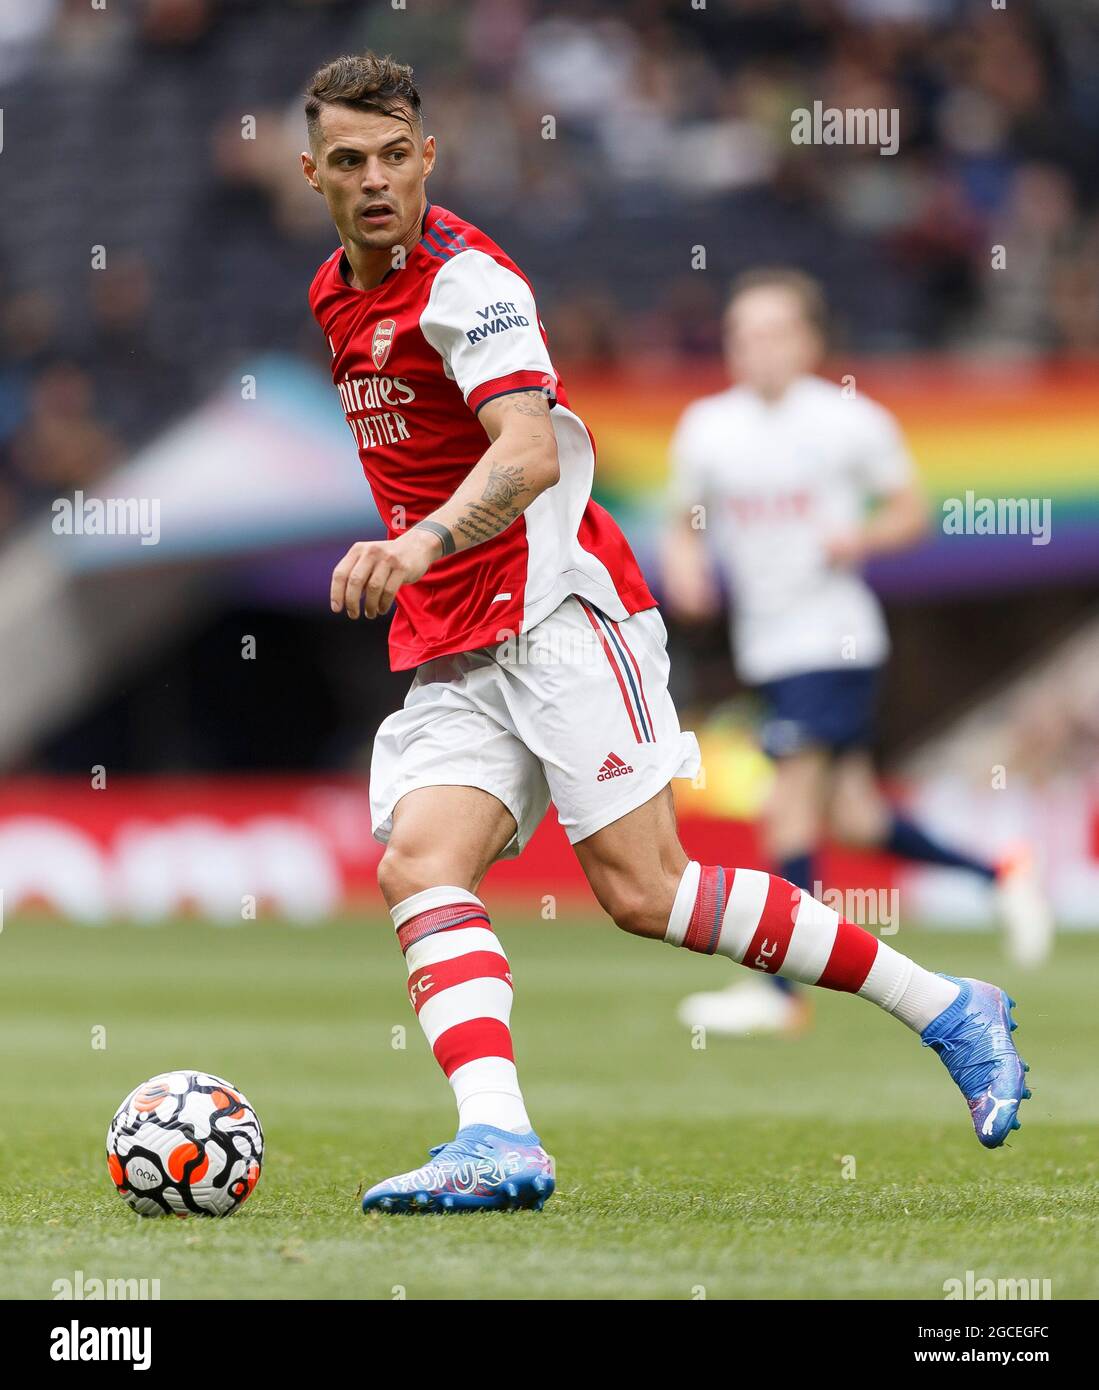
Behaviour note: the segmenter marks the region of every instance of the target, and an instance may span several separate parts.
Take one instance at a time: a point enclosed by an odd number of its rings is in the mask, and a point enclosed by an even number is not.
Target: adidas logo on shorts
[[[634,768],[626,763],[614,753],[610,753],[604,762],[597,776],[597,781],[601,782],[629,774],[634,772]]]

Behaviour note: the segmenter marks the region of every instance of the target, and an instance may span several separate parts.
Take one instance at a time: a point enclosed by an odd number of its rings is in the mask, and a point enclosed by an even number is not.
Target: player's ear
[[[317,180],[317,171],[316,164],[311,152],[303,151],[300,156],[303,173],[306,180],[313,189],[319,193],[322,191]]]
[[[435,164],[436,154],[436,147],[435,138],[432,134],[424,138],[423,152],[424,166],[423,172],[425,180],[433,170]]]

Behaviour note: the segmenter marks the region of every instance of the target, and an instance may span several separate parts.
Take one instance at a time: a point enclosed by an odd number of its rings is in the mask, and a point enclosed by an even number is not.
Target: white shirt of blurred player
[[[828,535],[858,527],[872,499],[903,488],[912,475],[911,461],[895,420],[883,407],[813,375],[796,380],[773,404],[739,385],[696,401],[683,413],[672,442],[672,494],[676,509],[705,508],[705,537],[731,588],[733,601],[732,642],[739,676],[752,684],[816,670],[874,666],[884,661],[890,647],[884,617],[876,596],[858,573],[829,565],[823,545]]]

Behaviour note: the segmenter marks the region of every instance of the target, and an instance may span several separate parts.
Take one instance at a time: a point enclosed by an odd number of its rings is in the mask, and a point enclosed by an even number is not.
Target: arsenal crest
[[[372,356],[374,364],[377,370],[381,370],[388,358],[396,330],[396,322],[392,319],[387,319],[380,322],[375,328],[372,340]]]

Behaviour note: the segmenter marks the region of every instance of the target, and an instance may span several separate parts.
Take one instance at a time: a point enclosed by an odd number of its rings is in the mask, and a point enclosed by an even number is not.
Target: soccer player
[[[1015,850],[994,864],[939,840],[882,798],[869,752],[881,672],[890,645],[881,608],[857,570],[867,558],[911,547],[926,530],[925,505],[897,424],[881,406],[815,375],[824,348],[825,302],[817,282],[793,269],[750,271],[735,284],[725,316],[726,357],[738,385],[692,403],[683,415],[672,442],[672,504],[675,520],[665,547],[666,594],[671,608],[690,620],[710,617],[721,607],[714,566],[721,569],[733,601],[732,647],[740,680],[761,693],[766,712],[761,744],[775,762],[775,777],[764,819],[765,845],[779,874],[807,891],[817,882],[814,858],[827,830],[839,842],[884,849],[907,860],[966,869],[994,888],[1012,956],[1020,964],[1035,964],[1048,953],[1053,922],[1024,850]],[[731,1035],[801,1032],[808,1024],[807,999],[785,981],[750,980],[683,1000],[679,1016],[687,1024]]]
[[[415,672],[403,707],[384,721],[376,737],[370,781],[373,833],[386,845],[378,876],[407,965],[409,999],[458,1103],[458,1133],[421,1167],[378,1183],[364,1195],[363,1209],[435,1211],[541,1205],[554,1188],[554,1167],[528,1117],[516,1070],[510,1028],[512,973],[477,888],[494,859],[520,853],[552,801],[599,903],[620,929],[697,952],[724,955],[753,969],[856,994],[894,1015],[938,1053],[966,1098],[980,1143],[998,1147],[1013,1127],[1025,1090],[1024,1067],[1010,1038],[1012,1001],[993,984],[934,975],[775,875],[693,862],[678,840],[669,782],[697,768],[697,742],[681,730],[667,688],[666,629],[628,545],[610,516],[591,500],[594,446],[552,363],[530,284],[501,248],[465,218],[428,202],[425,185],[437,158],[410,69],[369,53],[336,59],[311,79],[306,106],[310,149],[301,156],[305,178],[325,200],[341,241],[312,281],[310,304],[331,349],[333,378],[389,539],[354,544],[332,573],[331,608],[354,619],[395,612],[389,634],[392,665]]]

